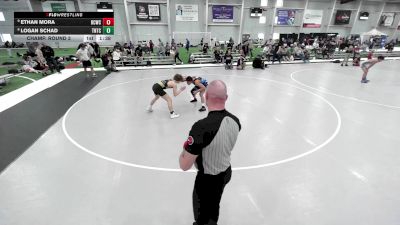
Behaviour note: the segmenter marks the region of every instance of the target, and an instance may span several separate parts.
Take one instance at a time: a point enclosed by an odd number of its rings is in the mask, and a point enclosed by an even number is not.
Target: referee
[[[184,149],[179,158],[180,168],[185,171],[190,169],[194,163],[198,170],[194,186],[193,195],[193,205],[195,225],[206,225],[217,224],[219,216],[219,205],[225,185],[230,181],[232,172],[230,162],[230,156],[238,136],[241,126],[238,118],[225,110],[225,103],[228,97],[225,83],[220,80],[215,80],[208,85],[205,97],[209,112],[207,117],[198,121],[193,125],[188,138],[184,145]]]

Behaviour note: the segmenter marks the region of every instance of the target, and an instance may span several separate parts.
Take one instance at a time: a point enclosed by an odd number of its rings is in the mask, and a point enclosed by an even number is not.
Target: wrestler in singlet
[[[172,88],[174,97],[178,96],[178,95],[184,91],[186,87],[184,86],[177,90],[177,84],[184,81],[183,76],[179,74],[177,74],[171,79],[161,80],[161,81],[154,84],[153,83],[152,89],[154,93],[154,97],[151,101],[149,106],[147,108],[148,113],[153,111],[152,107],[157,100],[161,97],[162,98],[167,102],[169,111],[170,111],[170,115],[171,119],[179,117],[179,114],[176,114],[173,109],[171,97],[165,92],[165,89],[170,88]]]
[[[208,83],[206,79],[199,77],[190,77],[190,76],[186,78],[186,80],[188,85],[193,84],[194,84],[194,86],[191,91],[192,97],[193,95],[193,100],[189,101],[193,103],[198,101],[197,100],[195,96],[198,92],[201,98],[202,106],[199,110],[200,112],[205,111],[206,111],[205,104],[204,94],[208,85]]]

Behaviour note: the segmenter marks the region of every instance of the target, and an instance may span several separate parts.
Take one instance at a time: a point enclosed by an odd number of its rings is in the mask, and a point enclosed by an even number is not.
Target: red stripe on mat
[[[68,69],[73,68],[75,68],[79,66],[79,63],[77,62],[73,63],[72,63],[65,66],[66,70],[68,67]]]

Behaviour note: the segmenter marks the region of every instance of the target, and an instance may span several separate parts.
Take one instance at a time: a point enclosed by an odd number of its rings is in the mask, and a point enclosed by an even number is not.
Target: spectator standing
[[[230,37],[229,42],[229,43],[231,47],[232,49],[234,45],[234,41],[232,37]]]
[[[215,47],[215,41],[212,37],[210,42],[212,42],[210,44],[212,45],[208,47],[211,47],[211,49]]]
[[[250,57],[253,57],[253,52],[252,52],[254,47],[253,42],[253,41],[251,38],[248,42],[248,50],[250,54]]]
[[[154,44],[151,39],[149,42],[149,48],[151,53],[155,52],[154,51]]]
[[[143,50],[141,44],[138,44],[138,45],[135,50],[135,54],[137,59],[137,64],[141,64],[143,59]]]
[[[158,54],[160,55],[158,56],[165,56],[166,50],[164,46],[164,43],[160,40],[162,39],[157,39],[159,40],[159,44],[158,46],[159,50]]]
[[[129,47],[131,50],[134,49],[134,45],[132,41],[129,41]]]
[[[171,49],[173,46],[176,50],[177,46],[177,45],[174,39],[172,39],[171,42]]]
[[[168,42],[166,42],[165,53],[166,56],[170,56],[171,48]]]
[[[342,67],[345,63],[345,66],[348,66],[348,63],[349,59],[353,53],[353,46],[348,46],[350,47],[346,47],[345,50],[345,55],[344,59],[341,64]]]
[[[186,42],[185,47],[188,54],[190,46],[190,41],[186,38]]]
[[[179,46],[175,45],[173,46],[171,46],[171,50],[174,54],[174,61],[176,65],[176,60],[178,59],[182,65],[183,63],[184,62],[180,59],[179,54],[179,50],[180,50]]]
[[[86,43],[87,49],[88,49],[89,57],[92,58],[94,57],[95,53],[94,49],[92,44],[88,43]],[[120,44],[118,48],[121,50],[123,49],[121,45]],[[117,43],[119,44],[118,41]]]
[[[204,119],[197,121],[190,130],[188,139],[184,144],[183,150],[179,157],[180,168],[185,171],[191,168],[194,163],[198,170],[194,186],[193,195],[193,206],[195,225],[217,224],[219,217],[219,211],[221,198],[225,187],[230,181],[232,172],[230,162],[231,158],[231,154],[242,126],[241,125],[239,119],[225,109],[225,105],[227,98],[227,89],[225,83],[220,80],[215,80],[208,85],[205,97],[209,112],[208,116]]]
[[[249,49],[248,40],[244,41],[241,47],[241,49],[242,49],[245,56],[248,56],[249,54]]]
[[[94,57],[97,58],[101,58],[101,50],[99,44],[96,42],[93,43],[94,53]]]
[[[208,43],[205,43],[202,49],[203,54],[208,54],[208,52],[209,48]]]
[[[87,71],[87,68],[90,68],[92,73],[92,77],[97,77],[94,71],[92,64],[90,60],[90,54],[88,50],[88,46],[84,44],[81,44],[79,49],[76,53],[76,55],[79,60],[82,64],[87,77],[89,77],[89,75]]]

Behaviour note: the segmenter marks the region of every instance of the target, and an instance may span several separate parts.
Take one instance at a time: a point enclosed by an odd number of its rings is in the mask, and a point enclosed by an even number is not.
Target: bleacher
[[[170,65],[174,64],[174,58],[171,56],[159,56],[153,55],[155,56],[146,56],[139,60],[137,57],[126,56],[122,56],[120,61],[115,61],[115,65],[118,67],[129,66],[146,66],[148,61],[150,61],[152,66],[153,65]]]
[[[400,57],[400,51],[388,53],[389,52],[381,52],[377,51],[379,52],[374,52],[374,57],[382,56],[387,57]],[[345,52],[340,52],[336,51],[333,55],[333,59],[340,59],[344,58],[345,54]],[[361,57],[362,58],[366,58],[368,54],[368,52],[361,52],[359,53]],[[353,55],[352,53],[352,55],[351,58]]]
[[[400,57],[400,51],[394,51],[390,53],[389,54],[386,50],[378,49],[379,50],[375,50],[373,54],[375,56],[373,57],[381,56],[381,55],[385,57]],[[344,51],[340,51],[336,50],[333,54],[330,54],[331,59],[342,59],[344,58],[346,53]],[[368,51],[361,51],[357,54],[359,54],[361,58],[366,58],[368,54]],[[321,52],[317,53],[316,55],[315,53],[315,58],[318,59],[322,59],[322,55]],[[311,56],[312,59],[314,57],[314,53],[312,53]],[[352,58],[354,54],[351,54],[351,58]]]
[[[205,54],[201,52],[195,52],[197,53],[192,53],[190,57],[191,57],[191,63],[198,64],[211,63],[215,63],[216,61],[214,56],[215,55],[210,53],[206,54]],[[233,61],[233,62],[237,62],[240,56],[240,54],[238,53],[232,53]],[[245,58],[245,62],[249,61],[250,59],[251,58],[247,57]],[[223,57],[223,55],[220,56]]]
[[[314,54],[316,53],[310,51],[310,55],[309,59],[319,59],[331,60],[344,59],[346,53],[343,51],[336,51],[332,54],[330,54],[330,58],[328,59],[325,57],[323,58],[322,54],[318,53]],[[383,56],[386,57],[400,57],[400,51],[394,51],[390,53],[389,53],[385,51],[375,51],[373,55],[373,57]],[[367,58],[368,52],[360,52],[357,54],[359,54],[361,58]],[[294,58],[295,62],[297,60],[301,60],[299,57],[295,56]],[[352,59],[354,55],[355,54],[351,54],[350,59]],[[266,60],[266,58],[263,58],[263,60]],[[272,57],[271,55],[271,59],[272,61]]]
[[[216,61],[213,54],[205,54],[202,52],[195,52],[190,55],[190,59],[191,63],[199,64],[210,63],[215,63]]]
[[[142,60],[138,60],[136,57],[126,56],[122,56],[120,61],[115,62],[117,67],[130,66],[147,66],[147,61],[151,61],[151,65],[171,65],[175,64],[173,56],[160,56],[154,55],[152,56],[145,56]],[[205,64],[216,63],[214,56],[215,55],[211,53],[205,54],[201,52],[195,52],[190,55],[191,63],[196,64]],[[385,51],[374,51],[374,58],[381,55],[385,57],[400,57],[400,51],[395,51],[388,53]],[[342,51],[341,52],[337,51],[330,55],[330,60],[337,59],[343,59],[346,53]],[[310,55],[310,59],[322,59],[322,54],[315,53],[311,52]],[[233,62],[236,63],[240,56],[240,54],[236,52],[232,53],[233,58]],[[368,53],[369,52],[360,52],[361,58],[366,58]],[[249,62],[251,58],[246,57],[244,62]],[[299,60],[301,59],[295,56],[295,60]],[[354,56],[352,54],[351,58]],[[266,60],[265,58],[262,60]]]

